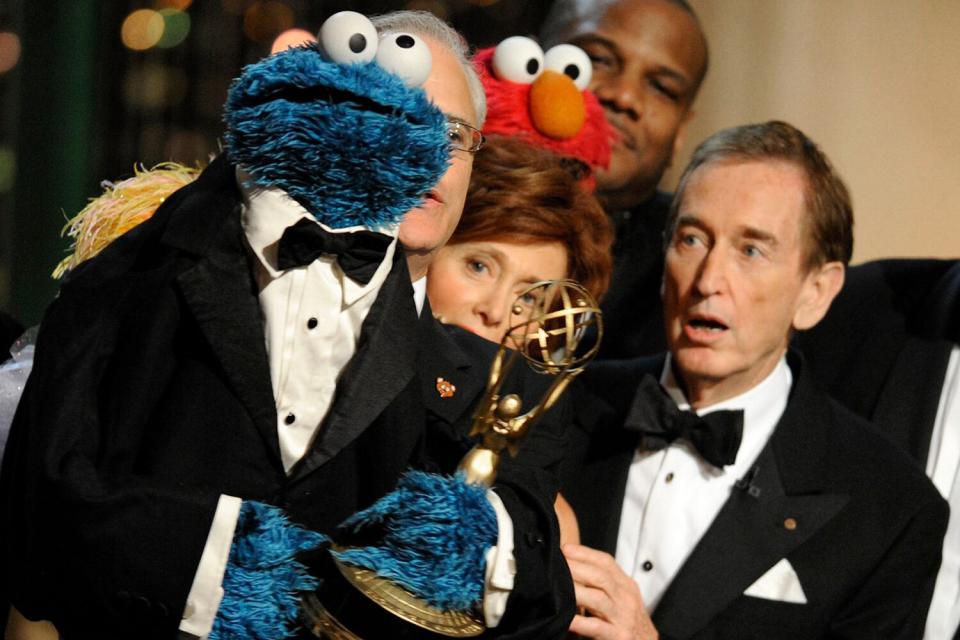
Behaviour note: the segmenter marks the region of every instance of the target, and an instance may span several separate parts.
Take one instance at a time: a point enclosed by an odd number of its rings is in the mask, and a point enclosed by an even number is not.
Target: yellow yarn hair
[[[200,172],[200,168],[193,168],[171,162],[159,164],[148,170],[134,166],[134,176],[115,184],[107,181],[101,184],[105,189],[103,194],[91,200],[88,205],[65,225],[62,235],[74,238],[71,255],[61,261],[52,274],[52,278],[60,278],[66,272],[96,255],[111,242],[124,233],[151,217],[169,195],[196,179]]]

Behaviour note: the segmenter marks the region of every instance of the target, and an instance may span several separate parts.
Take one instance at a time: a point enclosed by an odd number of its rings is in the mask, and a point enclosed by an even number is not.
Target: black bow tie
[[[347,276],[362,285],[367,285],[383,259],[392,239],[386,235],[369,231],[334,233],[329,232],[316,223],[302,217],[298,222],[285,229],[279,242],[278,265],[280,271],[309,264],[324,254],[336,255],[340,267]]]
[[[742,437],[743,411],[723,410],[715,411],[699,417],[694,411],[681,411],[651,375],[644,375],[625,423],[627,429],[639,432],[641,436],[640,446],[647,450],[660,450],[679,438],[683,438],[690,442],[706,461],[719,468],[734,463]]]

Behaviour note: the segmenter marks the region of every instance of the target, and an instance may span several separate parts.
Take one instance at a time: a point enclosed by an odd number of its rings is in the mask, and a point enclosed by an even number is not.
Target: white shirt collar
[[[283,272],[277,268],[278,243],[285,229],[301,219],[311,220],[331,233],[342,233],[368,229],[362,226],[355,226],[338,229],[333,229],[316,220],[304,207],[285,192],[276,188],[265,188],[255,185],[249,175],[238,166],[236,174],[243,201],[241,222],[250,247],[270,278],[278,278]],[[398,225],[391,225],[370,230],[390,236],[393,240],[375,274],[366,285],[360,285],[348,277],[342,277],[344,303],[351,304],[367,293],[378,289],[391,269],[397,242]]]
[[[427,277],[424,276],[412,283],[415,306],[418,316],[422,313],[423,308],[426,296],[426,291]]]
[[[792,373],[784,355],[767,377],[755,386],[739,395],[696,410],[697,414],[702,415],[719,410],[740,410],[744,411],[743,426],[743,437],[736,464],[739,467],[744,459],[752,461],[773,432],[786,406],[792,385]],[[660,379],[660,383],[681,410],[690,410],[691,406],[673,373],[670,354],[668,353]]]

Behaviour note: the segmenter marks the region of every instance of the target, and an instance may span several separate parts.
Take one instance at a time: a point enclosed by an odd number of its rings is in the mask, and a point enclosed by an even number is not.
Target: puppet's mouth
[[[351,104],[360,110],[370,112],[389,117],[402,116],[413,124],[423,124],[409,114],[402,113],[399,108],[383,105],[369,98],[344,90],[326,86],[315,86],[313,87],[286,87],[262,96],[253,99],[251,106],[256,106],[266,104],[278,100],[301,104],[320,102],[331,104]]]

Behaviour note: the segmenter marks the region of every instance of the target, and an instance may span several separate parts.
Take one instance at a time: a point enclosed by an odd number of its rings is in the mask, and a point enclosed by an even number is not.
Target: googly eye
[[[500,79],[525,84],[530,84],[539,76],[544,67],[544,55],[540,46],[532,39],[522,36],[512,36],[500,42],[494,51],[492,64],[495,75]]]
[[[395,32],[384,34],[380,40],[376,60],[382,68],[401,77],[408,86],[419,86],[425,81],[430,72],[432,64],[432,57],[428,46],[423,40],[409,33]]]
[[[379,38],[375,27],[367,17],[359,13],[351,11],[343,11],[330,16],[321,26],[318,36],[320,46],[325,55],[330,61],[340,63],[362,63],[372,61],[377,54]]]
[[[553,47],[547,51],[544,57],[544,68],[550,70],[565,74],[572,79],[576,87],[582,91],[588,87],[592,76],[592,64],[587,54],[579,47],[569,44],[561,44]]]

